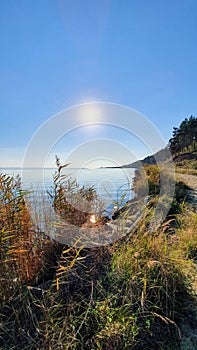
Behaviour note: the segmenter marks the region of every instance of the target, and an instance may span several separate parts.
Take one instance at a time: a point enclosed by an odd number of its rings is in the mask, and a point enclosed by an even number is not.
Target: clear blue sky
[[[58,0],[1,0],[0,5],[0,105],[1,130],[0,145],[0,166],[20,165],[20,158],[29,140],[40,124],[54,114],[73,105],[91,101],[103,101],[123,104],[135,109],[147,116],[159,129],[167,141],[171,135],[173,126],[178,126],[183,118],[197,114],[197,0],[189,0]]]

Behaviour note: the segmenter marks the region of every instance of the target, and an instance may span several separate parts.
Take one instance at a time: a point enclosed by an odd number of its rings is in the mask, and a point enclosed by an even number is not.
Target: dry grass
[[[1,284],[0,297],[3,301],[10,295],[15,292],[16,288],[25,283],[35,283],[42,278],[42,274],[44,274],[45,264],[47,258],[56,248],[56,244],[52,242],[44,233],[39,231],[39,230],[31,220],[25,201],[25,197],[26,193],[21,190],[20,179],[1,174],[0,177],[0,193],[1,197],[0,216],[0,253],[1,265],[0,276]]]
[[[42,350],[69,349],[92,350],[96,349],[179,350],[181,345],[181,330],[182,322],[188,322],[188,315],[191,315],[195,323],[196,292],[197,228],[197,215],[184,205],[184,187],[177,186],[175,202],[181,213],[168,218],[164,224],[150,234],[147,230],[156,197],[152,198],[142,216],[138,226],[126,240],[117,241],[112,246],[87,249],[74,247],[64,247],[50,241],[48,237],[37,231],[30,218],[24,200],[24,193],[20,191],[20,180],[1,175],[0,181],[1,201],[1,278],[0,349],[5,350],[11,349]],[[154,175],[151,179],[151,170],[149,170],[149,179],[153,185],[152,189],[157,193],[158,175],[154,167]],[[61,193],[60,207],[62,217],[69,208]],[[58,204],[59,186],[56,190],[55,204]],[[74,219],[78,211],[73,211]]]

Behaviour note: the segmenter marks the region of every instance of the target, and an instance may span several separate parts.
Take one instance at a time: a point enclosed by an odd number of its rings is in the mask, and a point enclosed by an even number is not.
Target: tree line
[[[176,127],[173,128],[173,133],[172,137],[169,141],[169,145],[170,149],[173,154],[178,154],[184,152],[197,150],[197,118],[193,116],[192,115],[189,119],[187,118],[184,119],[178,128]]]

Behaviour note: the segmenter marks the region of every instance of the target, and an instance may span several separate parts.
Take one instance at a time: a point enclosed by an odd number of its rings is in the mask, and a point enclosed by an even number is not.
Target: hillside
[[[179,127],[173,127],[173,133],[172,137],[169,141],[169,145],[165,148],[159,151],[154,154],[144,158],[144,159],[128,164],[121,166],[124,168],[139,168],[143,165],[153,165],[159,162],[167,162],[169,158],[169,150],[175,163],[178,167],[178,171],[183,170],[189,168],[190,173],[192,170],[197,173],[197,118],[192,115],[189,119],[185,118]]]
[[[172,155],[172,159],[173,159],[176,170],[176,172],[197,175],[197,150],[193,150],[190,152],[185,152],[178,154]],[[154,165],[157,163],[156,160],[162,163],[164,162],[167,163],[169,159],[169,151],[165,149],[164,149],[151,156],[149,156],[143,159],[130,164],[124,165],[123,164],[122,168],[134,168],[138,169],[143,165]]]
[[[139,168],[143,165],[145,164],[148,165],[152,165],[156,164],[156,159],[160,161],[160,162],[164,162],[164,161],[168,160],[169,156],[169,150],[166,148],[159,151],[153,155],[145,157],[144,159],[134,162],[130,164],[126,164],[121,167],[124,168]]]

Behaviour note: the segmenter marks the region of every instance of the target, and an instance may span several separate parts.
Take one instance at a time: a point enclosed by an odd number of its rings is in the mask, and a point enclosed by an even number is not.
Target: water
[[[93,186],[99,196],[106,204],[106,213],[112,212],[116,202],[121,206],[127,201],[133,198],[134,194],[132,190],[131,191],[135,170],[136,169],[106,168],[91,169],[83,168],[84,169],[65,168],[62,173],[73,179],[76,179],[80,186]],[[19,174],[22,179],[22,188],[25,190],[33,189],[38,190],[51,190],[53,185],[53,176],[55,173],[56,169],[42,169],[30,168],[26,169],[14,168],[5,168],[0,170],[4,173],[10,175],[15,175]]]

